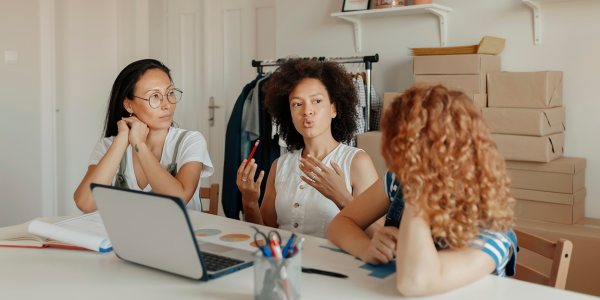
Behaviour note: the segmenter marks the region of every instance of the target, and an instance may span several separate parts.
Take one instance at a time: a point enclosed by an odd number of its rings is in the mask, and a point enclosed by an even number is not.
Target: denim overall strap
[[[185,131],[180,134],[176,143],[173,156],[172,161],[168,166],[167,168],[167,172],[169,172],[174,178],[177,174],[177,164],[176,160],[178,155],[179,146],[183,138],[190,132],[186,131]],[[153,193],[153,189],[148,192]]]
[[[385,226],[393,226],[399,228],[404,208],[404,202],[403,193],[400,185],[398,185],[398,190],[397,190],[391,205],[386,216]]]
[[[114,186],[125,189],[129,189],[129,187],[125,176],[125,172],[127,164],[127,153],[124,153],[120,163],[119,169],[116,176],[117,177]],[[184,131],[184,132],[180,134],[177,141],[175,146],[173,158],[171,164],[169,164],[167,170],[171,175],[175,177],[177,173],[177,165],[176,160],[178,153],[179,146],[183,138],[187,135],[188,131]],[[149,192],[153,192],[151,189]]]
[[[125,171],[127,164],[127,152],[125,152],[121,160],[119,168],[117,173],[115,182],[114,186],[117,187],[125,189],[129,189],[129,187],[127,181],[125,177]]]

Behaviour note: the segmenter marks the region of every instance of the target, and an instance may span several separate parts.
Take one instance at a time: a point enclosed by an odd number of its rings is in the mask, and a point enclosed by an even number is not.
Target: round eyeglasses
[[[135,96],[133,97],[148,101],[150,107],[154,108],[154,109],[158,108],[162,105],[163,101],[163,94],[158,92],[150,95],[148,99]],[[166,97],[170,104],[175,104],[182,100],[182,96],[183,92],[180,90],[176,88],[173,89],[167,92]]]

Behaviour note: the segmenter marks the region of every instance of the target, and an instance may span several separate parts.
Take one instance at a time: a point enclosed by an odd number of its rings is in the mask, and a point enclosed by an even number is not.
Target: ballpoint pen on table
[[[312,268],[308,268],[302,267],[302,272],[307,273],[312,273],[317,274],[334,277],[341,278],[349,278],[347,277],[349,276],[338,273],[327,271]]]

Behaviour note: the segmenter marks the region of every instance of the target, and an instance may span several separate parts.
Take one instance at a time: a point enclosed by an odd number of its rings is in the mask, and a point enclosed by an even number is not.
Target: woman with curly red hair
[[[383,155],[390,170],[373,185],[345,208],[330,224],[328,231],[329,239],[342,249],[370,264],[389,263],[396,259],[398,291],[405,296],[429,295],[445,292],[475,281],[488,274],[503,276],[514,276],[516,260],[516,237],[511,228],[514,224],[514,199],[510,193],[510,181],[505,171],[504,161],[490,136],[489,130],[471,100],[461,92],[449,91],[443,86],[413,86],[394,101],[381,122]],[[385,214],[386,226],[377,231],[371,240],[362,231]]]

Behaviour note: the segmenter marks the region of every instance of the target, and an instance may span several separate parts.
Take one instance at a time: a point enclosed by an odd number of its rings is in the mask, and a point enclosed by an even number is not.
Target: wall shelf
[[[522,0],[524,4],[525,4],[531,8],[533,12],[534,26],[534,45],[541,45],[542,43],[542,4],[553,3],[563,2],[582,1],[580,0]]]
[[[447,40],[447,13],[452,11],[452,8],[436,4],[425,4],[423,5],[415,5],[400,7],[381,9],[373,9],[361,11],[334,13],[331,14],[332,17],[336,17],[352,23],[354,26],[356,52],[361,52],[361,43],[362,19],[391,17],[395,17],[407,15],[432,14],[438,17],[440,29],[440,43],[441,47],[445,47],[448,45]],[[530,0],[522,0],[526,2]]]

